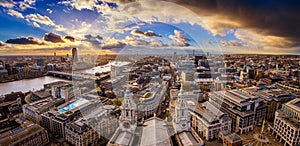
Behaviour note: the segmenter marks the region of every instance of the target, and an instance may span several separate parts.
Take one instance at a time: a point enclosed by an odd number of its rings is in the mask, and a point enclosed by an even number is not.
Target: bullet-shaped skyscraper
[[[73,48],[72,51],[72,56],[73,62],[77,62],[78,60],[77,48]]]

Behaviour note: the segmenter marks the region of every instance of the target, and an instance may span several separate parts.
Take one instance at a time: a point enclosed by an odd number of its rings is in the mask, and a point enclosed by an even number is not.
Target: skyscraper
[[[72,56],[73,62],[77,62],[78,61],[78,57],[77,50],[78,49],[74,48],[72,50]]]
[[[1,70],[5,69],[5,65],[3,61],[1,59],[0,62],[0,70]]]

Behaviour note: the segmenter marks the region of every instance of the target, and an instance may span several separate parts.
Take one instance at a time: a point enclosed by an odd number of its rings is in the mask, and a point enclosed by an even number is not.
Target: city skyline
[[[292,0],[143,0],[0,0],[0,146],[13,146],[17,145],[38,146],[130,146],[134,145],[149,146],[262,146],[300,146],[300,28],[300,1]]]
[[[298,2],[290,1],[266,1],[262,2],[258,1],[245,2],[235,1],[199,1],[193,0],[188,2],[181,0],[152,1],[150,0],[133,2],[129,1],[108,0],[100,1],[96,0],[86,1],[42,1],[36,0],[14,1],[0,1],[0,20],[5,23],[0,23],[0,54],[5,56],[10,55],[53,55],[54,51],[58,55],[63,55],[70,54],[72,47],[78,48],[79,54],[118,54],[120,51],[133,48],[137,52],[164,52],[167,50],[193,50],[218,54],[299,54],[299,29],[296,28],[300,22],[297,14]]]

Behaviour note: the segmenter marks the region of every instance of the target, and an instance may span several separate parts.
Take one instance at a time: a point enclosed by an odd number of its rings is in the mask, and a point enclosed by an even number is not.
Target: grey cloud
[[[9,39],[5,42],[11,44],[25,44],[23,45],[32,44],[39,44],[37,45],[45,44],[37,38],[35,38],[30,36],[28,37],[22,37],[13,39]]]
[[[63,43],[64,41],[60,35],[50,32],[51,33],[46,33],[44,36],[44,40],[47,41],[55,43]]]
[[[101,42],[103,39],[104,38],[98,35],[94,35],[88,34],[86,35],[84,35],[84,37],[83,41],[86,41],[91,43],[92,45],[97,46],[101,45],[103,43]]]
[[[145,37],[145,38],[152,37],[163,37],[159,34],[154,33],[156,32],[150,31],[144,32],[140,30],[135,30],[131,31],[131,34],[138,36]]]
[[[71,36],[66,36],[63,38],[72,42],[75,42],[75,38]]]
[[[84,35],[84,38],[87,40],[96,39],[101,40],[104,38],[100,37],[102,36],[96,35],[86,34],[88,35]]]

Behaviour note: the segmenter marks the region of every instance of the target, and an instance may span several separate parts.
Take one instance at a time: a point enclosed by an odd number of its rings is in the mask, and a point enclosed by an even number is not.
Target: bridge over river
[[[86,80],[96,80],[98,79],[102,80],[106,79],[110,77],[110,74],[104,74],[99,77],[96,77],[96,76],[92,74],[76,73],[70,73],[55,71],[48,71],[47,74],[48,76],[52,76],[56,77],[63,78],[70,80],[79,80],[77,81]]]

